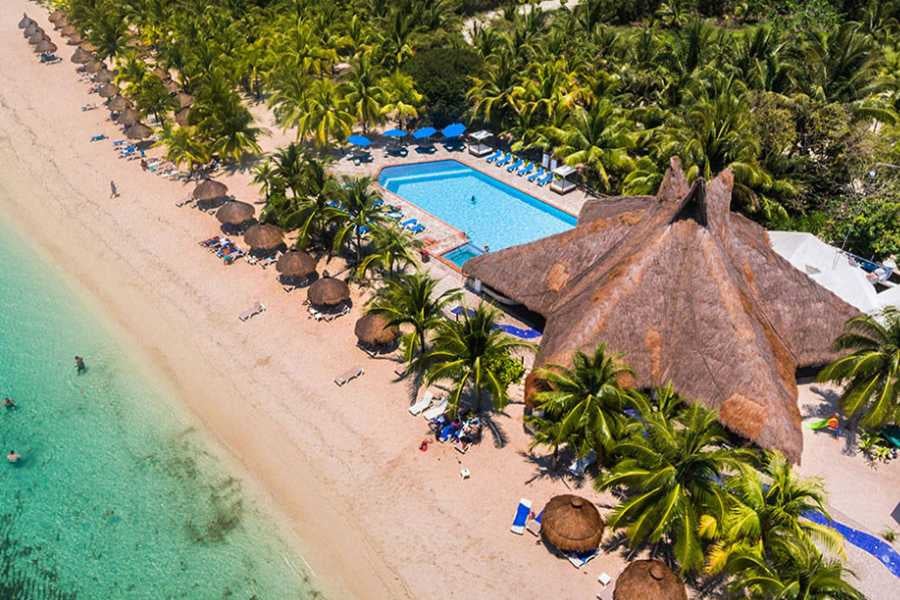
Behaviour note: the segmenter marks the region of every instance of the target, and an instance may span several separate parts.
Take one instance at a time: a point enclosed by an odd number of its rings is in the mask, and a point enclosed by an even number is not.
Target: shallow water
[[[11,411],[0,406],[0,450],[4,455],[13,448],[24,457],[17,465],[0,459],[0,598],[121,598],[276,599],[317,597],[291,548],[277,535],[277,526],[251,499],[174,399],[172,392],[127,354],[111,325],[98,318],[66,285],[57,269],[32,252],[16,234],[0,225],[0,397],[11,396],[19,407]],[[77,354],[86,357],[88,371],[77,376],[72,359]]]

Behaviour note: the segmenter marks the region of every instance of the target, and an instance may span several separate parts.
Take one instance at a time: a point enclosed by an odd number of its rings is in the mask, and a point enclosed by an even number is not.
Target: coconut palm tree
[[[326,148],[332,140],[338,140],[342,141],[351,133],[354,120],[354,116],[350,111],[338,85],[330,79],[314,79],[307,91],[302,109],[302,113],[298,114],[296,121],[297,135],[298,139],[310,137],[315,145],[320,149]]]
[[[892,423],[900,423],[900,331],[900,310],[895,307],[886,307],[879,316],[863,315],[852,318],[845,324],[844,331],[835,342],[835,349],[852,352],[836,360],[819,372],[817,380],[834,382],[844,386],[840,399],[842,410],[850,417],[861,416],[860,425],[873,428]]]
[[[284,219],[284,227],[297,230],[296,247],[301,248],[307,247],[313,239],[320,239],[324,237],[329,224],[340,216],[335,214],[334,202],[341,194],[340,184],[328,172],[324,162],[313,157],[300,155],[301,164],[299,172],[294,179],[295,183],[291,185],[293,195],[291,204],[292,210]]]
[[[460,290],[451,289],[439,294],[436,292],[437,281],[426,273],[416,271],[410,274],[401,274],[385,279],[383,287],[379,288],[367,307],[367,311],[385,315],[393,326],[410,325],[413,330],[403,336],[402,341],[404,360],[411,368],[420,366],[420,360],[427,348],[428,335],[443,318],[443,310],[449,305],[460,301],[462,297]]]
[[[662,411],[655,411],[646,403],[637,402],[644,426],[613,447],[612,451],[623,458],[604,476],[597,480],[596,485],[599,491],[623,487],[626,495],[610,516],[609,523],[613,528],[624,528],[631,547],[636,548],[648,544],[662,545],[684,573],[698,572],[704,564],[703,535],[711,535],[726,515],[728,496],[719,481],[724,474],[737,469],[753,456],[750,452],[729,447],[727,435],[714,413],[695,404],[673,417],[667,417]]]
[[[427,366],[424,380],[429,384],[441,380],[449,380],[452,387],[448,400],[448,409],[451,414],[457,414],[464,394],[470,392],[474,409],[480,410],[484,393],[489,392],[494,410],[502,410],[508,402],[507,386],[497,368],[505,357],[515,350],[533,350],[533,344],[517,340],[496,328],[499,311],[482,302],[471,315],[466,309],[456,320],[442,320],[437,324],[432,345],[424,359]]]
[[[393,277],[400,271],[417,264],[417,255],[422,246],[422,242],[408,231],[401,228],[396,223],[387,223],[373,227],[370,246],[367,253],[358,264],[356,274],[359,279],[364,278],[367,271],[377,268],[383,271],[387,277]]]
[[[797,539],[787,536],[774,538],[765,557],[750,551],[739,552],[729,563],[729,572],[733,575],[729,587],[735,594],[757,600],[766,600],[774,598],[786,600],[864,600],[865,596],[845,580],[845,575],[854,575],[837,561],[826,560],[816,548],[805,539]]]
[[[379,86],[384,92],[385,101],[382,107],[383,114],[396,120],[400,129],[404,129],[404,122],[418,117],[420,108],[424,100],[424,96],[416,90],[414,81],[412,77],[400,71],[394,71],[379,82]]]
[[[159,133],[158,143],[166,147],[165,159],[179,166],[187,164],[192,174],[200,166],[209,163],[212,157],[212,151],[210,147],[201,137],[194,126],[181,127],[165,124]]]
[[[629,402],[629,394],[621,384],[623,377],[633,375],[631,369],[624,364],[619,356],[607,351],[605,344],[599,344],[591,355],[578,351],[573,358],[571,368],[558,365],[552,365],[535,370],[535,376],[548,386],[549,390],[536,393],[533,398],[536,410],[542,415],[530,417],[528,421],[536,431],[535,444],[552,446],[554,453],[564,444],[573,449],[577,457],[582,457],[594,450],[601,459],[608,457],[608,451],[623,434],[625,417],[623,410]]]
[[[356,119],[361,123],[364,134],[368,132],[369,124],[376,124],[381,121],[384,110],[383,104],[386,92],[378,84],[378,75],[375,68],[371,63],[367,53],[361,53],[358,58],[349,78],[345,83],[344,90],[344,99]]]
[[[776,537],[789,537],[793,539],[805,539],[839,555],[843,555],[843,538],[836,530],[804,518],[805,512],[814,511],[827,515],[825,490],[822,481],[814,478],[799,478],[794,475],[790,465],[780,453],[770,452],[765,455],[764,478],[747,464],[725,483],[732,497],[730,507],[719,528],[719,541],[711,549],[707,566],[709,572],[716,573],[725,568],[733,555],[754,551],[763,554]]]
[[[339,252],[346,247],[347,243],[350,238],[354,239],[355,264],[359,265],[361,261],[362,247],[362,240],[374,227],[384,224],[387,220],[386,211],[377,194],[371,188],[372,180],[369,176],[358,178],[346,178],[343,182],[340,205],[333,207],[329,213],[337,225],[333,243],[335,252]]]

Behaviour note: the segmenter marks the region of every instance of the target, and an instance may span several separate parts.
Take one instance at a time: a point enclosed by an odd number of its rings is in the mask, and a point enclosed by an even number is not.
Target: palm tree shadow
[[[485,426],[487,427],[491,434],[495,448],[500,449],[504,447],[509,443],[509,439],[508,435],[502,426],[497,421],[494,414],[490,412],[484,412],[480,416]]]

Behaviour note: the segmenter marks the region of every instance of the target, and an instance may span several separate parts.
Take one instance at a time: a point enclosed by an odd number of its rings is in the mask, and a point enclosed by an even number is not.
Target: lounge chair
[[[408,408],[411,415],[416,416],[420,414],[432,405],[434,398],[432,391],[426,391],[422,398]]]
[[[539,179],[536,182],[539,187],[543,187],[544,186],[552,180],[553,174],[549,172]]]
[[[578,458],[571,463],[567,469],[567,472],[574,477],[580,478],[584,476],[586,470],[596,462],[596,453],[591,449],[584,457]]]
[[[108,139],[106,135],[104,134],[95,134],[90,138],[90,142],[96,142]]]
[[[523,535],[525,531],[525,527],[532,508],[532,503],[530,499],[523,498],[519,501],[512,525],[510,529],[512,533],[519,535]]]
[[[495,166],[500,167],[504,166],[510,162],[513,158],[513,155],[510,153],[506,153],[502,158],[496,161]]]
[[[417,224],[417,219],[415,218],[410,218],[400,223],[401,228],[406,229],[413,227]]]
[[[423,224],[419,223],[409,229],[410,232],[415,235],[419,234],[425,231],[427,227]]]
[[[487,157],[486,162],[488,163],[492,163],[501,157],[503,154],[502,150],[497,149],[494,153]]]
[[[517,175],[521,177],[528,175],[533,171],[534,167],[534,163],[529,161],[526,165],[517,172]]]
[[[570,563],[577,569],[580,569],[587,565],[590,561],[598,555],[598,549],[580,553],[571,552],[565,554]]]
[[[335,384],[340,387],[361,376],[364,374],[364,369],[360,367],[356,367],[338,376],[334,380]]]
[[[266,310],[266,306],[260,302],[256,302],[253,307],[245,311],[238,316],[241,321],[246,321],[259,314],[260,314]]]
[[[520,158],[516,158],[513,162],[506,167],[507,172],[511,173],[515,171],[520,167],[521,167],[524,161]]]
[[[544,176],[545,172],[543,166],[538,166],[537,171],[528,177],[528,182],[533,182],[540,178]]]
[[[426,421],[430,421],[444,414],[448,406],[448,402],[446,398],[439,400],[421,414]]]

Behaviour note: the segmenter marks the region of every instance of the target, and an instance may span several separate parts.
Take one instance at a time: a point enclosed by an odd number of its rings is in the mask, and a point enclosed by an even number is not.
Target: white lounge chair
[[[526,523],[531,512],[532,506],[531,500],[526,498],[521,498],[518,504],[512,525],[511,526],[511,532],[518,535],[523,535],[525,531]]]
[[[447,399],[442,399],[437,403],[432,406],[428,409],[423,412],[422,415],[425,419],[429,421],[438,417],[444,413],[447,409],[448,403]]]
[[[361,376],[364,374],[364,369],[360,367],[356,367],[340,375],[334,379],[335,384],[340,387]]]
[[[417,416],[431,406],[434,398],[432,391],[426,391],[422,398],[408,408],[410,415]]]
[[[596,453],[592,450],[583,457],[575,460],[570,464],[567,470],[570,475],[577,478],[583,477],[587,468],[588,468],[596,462]]]
[[[267,306],[260,302],[256,302],[254,306],[239,315],[239,319],[242,321],[246,321],[255,316],[265,311]]]

